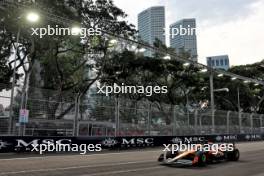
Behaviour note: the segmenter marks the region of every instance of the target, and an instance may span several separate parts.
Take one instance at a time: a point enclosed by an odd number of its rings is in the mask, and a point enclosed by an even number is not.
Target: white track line
[[[147,150],[143,151],[125,151],[109,153],[97,153],[85,155],[80,155],[76,154],[70,155],[69,154],[65,155],[61,154],[61,155],[45,155],[36,156],[24,157],[10,158],[0,159],[0,161],[9,160],[19,160],[36,159],[40,159],[52,157],[59,157],[57,158],[64,157],[62,158],[69,157],[73,157],[80,156],[85,157],[101,155],[103,156],[112,155],[118,155],[126,153],[138,153],[142,152],[147,153],[162,151],[162,149],[151,149],[153,150],[145,151]],[[245,144],[248,145],[253,145],[257,143],[264,144],[264,142],[262,141],[258,142],[250,143],[239,143],[236,145],[240,146],[238,145],[244,146]]]
[[[12,158],[8,158],[0,159],[0,161],[11,160],[11,161],[14,160],[21,160],[34,159],[38,159],[42,158],[41,159],[45,158],[56,157],[60,158],[61,157],[65,158],[66,157],[86,157],[99,156],[116,155],[124,154],[129,153],[127,154],[134,153],[141,153],[139,152],[150,153],[155,152],[162,151],[162,149],[158,150],[152,151],[154,150],[148,151],[130,151],[126,152],[122,151],[121,152],[105,153],[99,153],[84,155],[78,154],[68,155],[70,154],[66,155],[62,155],[64,154],[58,155],[50,155],[52,156],[44,155],[38,156],[24,157]]]
[[[101,167],[105,167],[112,166],[121,165],[136,164],[149,162],[153,162],[153,160],[143,160],[145,161],[129,162],[121,163],[105,164],[100,164],[92,165],[86,166],[88,165],[82,166],[77,166],[65,167],[55,168],[47,169],[49,168],[43,169],[29,170],[25,170],[10,172],[3,172],[1,173],[0,171],[0,175],[15,174],[31,173],[34,172],[44,172],[55,171],[62,170],[79,169],[84,168]]]
[[[136,169],[124,170],[118,171],[114,171],[104,172],[91,174],[83,175],[80,176],[98,176],[102,175],[117,174],[126,173],[133,172],[142,171],[146,170],[159,169],[163,167],[164,166],[156,166],[154,167],[142,168]]]

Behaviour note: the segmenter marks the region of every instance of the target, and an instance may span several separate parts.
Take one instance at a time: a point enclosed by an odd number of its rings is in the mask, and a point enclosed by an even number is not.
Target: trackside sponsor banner
[[[223,134],[219,135],[206,135],[184,136],[136,136],[114,137],[48,137],[22,136],[24,137],[16,136],[0,136],[0,152],[31,152],[34,147],[47,144],[56,144],[61,145],[65,144],[70,145],[90,145],[88,144],[95,145],[99,144],[104,149],[125,149],[132,148],[147,147],[162,146],[165,144],[189,143],[201,143],[214,142],[221,143],[249,141],[257,141],[264,140],[264,134]]]

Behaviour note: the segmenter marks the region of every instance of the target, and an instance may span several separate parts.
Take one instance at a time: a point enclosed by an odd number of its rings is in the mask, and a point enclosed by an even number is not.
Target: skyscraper
[[[197,56],[198,58],[197,51],[197,47],[196,28],[196,20],[193,18],[189,19],[183,19],[174,23],[170,25],[170,46],[173,48],[175,48],[175,52],[177,53],[182,49],[183,49],[188,52],[190,52],[191,58],[192,60],[197,62]]]
[[[138,25],[139,35],[140,39],[147,43],[151,45],[153,45],[154,42],[156,38],[160,40],[161,42],[165,44],[165,37],[164,33],[165,23],[165,10],[164,6],[155,6],[147,9],[138,14]],[[152,52],[151,51],[147,51],[143,54],[147,56],[152,56]]]

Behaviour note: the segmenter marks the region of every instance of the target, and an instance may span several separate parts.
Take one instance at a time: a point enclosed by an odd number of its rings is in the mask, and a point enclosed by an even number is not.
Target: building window
[[[207,60],[207,64],[210,68],[211,66],[210,60]]]
[[[224,64],[223,59],[221,59],[220,62],[220,66],[223,66]]]
[[[229,65],[228,60],[229,59],[225,59],[225,65]]]
[[[216,60],[216,66],[219,66],[219,60]]]

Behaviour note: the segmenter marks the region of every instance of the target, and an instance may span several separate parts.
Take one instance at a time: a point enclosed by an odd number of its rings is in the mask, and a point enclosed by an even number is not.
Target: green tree
[[[238,90],[239,88],[240,100],[240,105],[244,112],[264,113],[264,91],[262,85],[255,85],[255,83],[244,83],[241,80],[231,81],[229,77],[222,78],[217,78],[215,81],[215,87],[221,88],[226,87],[230,89],[229,93],[218,93],[216,96],[217,105],[219,109],[238,111]],[[264,61],[263,61],[252,64],[236,66],[229,69],[230,72],[240,75],[263,81],[264,75],[264,66],[263,68]]]
[[[108,47],[108,42],[105,34],[99,36],[97,45],[94,45],[94,37],[88,37],[83,40],[75,36],[45,36],[41,39],[36,36],[31,36],[30,26],[22,20],[18,23],[18,14],[23,14],[23,11],[15,11],[11,6],[5,8],[5,11],[1,14],[2,18],[1,22],[5,25],[6,35],[11,37],[7,40],[2,40],[7,46],[10,41],[13,45],[16,35],[18,26],[21,25],[21,35],[19,43],[18,54],[17,53],[19,63],[17,68],[23,68],[24,76],[24,86],[30,76],[30,86],[39,88],[57,90],[55,94],[50,94],[45,91],[39,93],[40,89],[30,89],[29,97],[42,99],[44,98],[50,101],[59,102],[66,98],[72,102],[76,96],[84,95],[90,87],[101,75],[101,71],[107,59]],[[53,21],[50,21],[47,15],[51,14],[63,17],[75,21],[84,27],[89,28],[100,28],[104,31],[125,36],[133,36],[134,32],[133,26],[128,24],[124,21],[119,20],[126,16],[124,12],[115,6],[112,1],[107,0],[85,1],[48,1],[38,0],[34,3],[28,2],[20,2],[21,5],[26,5],[39,12],[41,16],[41,22],[33,27],[47,27],[48,24],[52,26],[58,25]],[[50,114],[48,118],[55,118],[56,110],[60,103],[46,103],[47,109],[46,114]],[[97,75],[91,79],[86,76],[87,69],[95,68]],[[86,54],[92,52],[104,52],[103,57],[89,58]],[[75,24],[58,24],[61,27],[71,27]],[[2,63],[6,64],[3,59],[7,60],[8,56],[1,58]],[[88,63],[86,59],[95,61]],[[45,13],[42,13],[41,9],[45,9]],[[13,50],[9,49],[9,55]],[[66,110],[69,111],[72,105]],[[8,69],[12,72],[12,68]],[[60,114],[58,117],[62,117]],[[25,87],[23,92],[25,92]]]
[[[176,59],[166,60],[162,59],[165,55],[162,53],[154,53],[153,57],[145,57],[142,55],[125,49],[120,53],[115,53],[110,62],[107,63],[104,70],[104,74],[107,75],[107,79],[102,79],[101,82],[110,85],[116,83],[120,85],[123,83],[126,85],[140,85],[145,87],[148,86],[167,86],[169,92],[165,94],[154,94],[151,96],[147,96],[147,94],[129,94],[125,95],[121,94],[119,96],[138,101],[143,99],[151,102],[162,112],[166,118],[166,123],[169,124],[173,108],[173,105],[183,105],[185,108],[188,100],[190,104],[198,104],[201,99],[205,97],[201,95],[200,91],[203,86],[205,86],[205,78],[199,72],[199,68],[192,66],[184,66],[182,62],[177,61]],[[166,46],[156,39],[154,46],[165,51],[173,52],[174,50],[166,47]],[[184,59],[188,59],[190,55],[186,52],[182,51],[177,55]],[[169,110],[171,113],[168,113],[167,104],[171,105]]]

